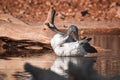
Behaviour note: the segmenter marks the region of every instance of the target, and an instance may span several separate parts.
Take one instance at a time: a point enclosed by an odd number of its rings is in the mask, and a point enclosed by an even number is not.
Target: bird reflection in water
[[[96,58],[91,58],[77,57],[60,57],[56,58],[56,59],[50,69],[54,72],[62,76],[64,76],[64,77],[69,79],[70,80],[105,80],[107,79],[103,77],[99,74],[97,72],[93,67],[94,63],[96,62]]]
[[[48,70],[36,67],[28,63],[27,62],[24,66],[25,71],[29,72],[32,75],[33,79],[31,80],[120,80],[120,76],[116,76],[111,78],[110,79],[106,78],[98,73],[93,67],[94,63],[96,62],[96,58],[92,58],[76,57],[78,58],[74,57],[57,57],[50,69],[48,69]]]

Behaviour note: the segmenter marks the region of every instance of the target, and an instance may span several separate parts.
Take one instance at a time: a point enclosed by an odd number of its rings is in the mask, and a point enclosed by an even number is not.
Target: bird
[[[59,45],[63,43],[70,42],[74,42],[79,40],[78,29],[75,25],[71,25],[68,29],[67,33],[66,34],[57,29],[55,25],[50,23],[46,23],[46,24],[49,28],[55,32],[57,33],[53,36],[55,37],[52,37],[51,42],[51,46],[53,47],[57,47],[55,46]],[[75,38],[72,37],[71,34],[73,31]]]
[[[60,45],[58,45],[54,48],[53,49],[56,54],[56,55],[61,56],[83,56],[87,54],[88,53],[94,53],[98,51],[94,48],[94,47],[89,44],[89,41],[92,39],[90,38],[85,38],[85,39],[78,41],[74,42],[64,43]]]
[[[78,30],[77,26],[73,25],[71,25],[68,29],[67,33],[63,33],[59,30],[57,29],[55,25],[51,24],[47,24],[49,27],[50,28],[54,31],[56,32],[56,33],[51,40],[51,45],[54,51],[57,56],[83,56],[87,54],[88,53],[95,53],[98,51],[92,46],[91,46],[89,42],[92,38],[86,38],[86,37],[83,39],[79,40]],[[72,31],[74,33],[75,39],[71,36]]]

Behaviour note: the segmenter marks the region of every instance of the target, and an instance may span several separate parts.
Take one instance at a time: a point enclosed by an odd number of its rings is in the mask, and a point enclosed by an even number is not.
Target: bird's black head
[[[76,40],[79,40],[78,29],[78,27],[74,25],[71,25],[68,30],[67,34],[69,35],[73,32]]]

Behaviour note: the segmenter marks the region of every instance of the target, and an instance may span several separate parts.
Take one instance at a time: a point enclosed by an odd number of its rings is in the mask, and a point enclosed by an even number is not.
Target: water
[[[91,42],[97,46],[101,47],[105,49],[109,49],[111,51],[103,51],[98,54],[100,56],[96,58],[98,59],[97,60],[95,64],[96,66],[96,70],[97,68],[98,72],[104,76],[108,77],[116,75],[120,75],[120,35],[101,35],[97,36],[93,36],[93,42]]]
[[[81,68],[85,73],[84,69],[85,70],[89,68],[93,68],[93,74],[95,77],[97,73],[101,79],[104,78],[102,79],[110,78],[117,75],[120,75],[120,35],[90,35],[88,36],[92,37],[91,44],[98,47],[97,49],[99,49],[97,55],[91,58],[69,57],[57,57],[48,53],[40,56],[34,57],[35,56],[28,58],[10,57],[8,60],[4,59],[0,59],[0,78],[5,77],[6,79],[7,80],[16,80],[16,78],[14,78],[13,74],[15,74],[15,72],[22,72],[24,71],[23,66],[27,61],[33,65],[37,66],[41,68],[49,69],[57,73],[66,77],[68,77],[67,73],[66,72],[68,69],[68,65],[69,61],[70,61],[76,65],[80,66],[80,70]],[[93,64],[88,64],[92,61]],[[95,61],[92,60],[94,59]],[[17,55],[17,52],[16,53]]]

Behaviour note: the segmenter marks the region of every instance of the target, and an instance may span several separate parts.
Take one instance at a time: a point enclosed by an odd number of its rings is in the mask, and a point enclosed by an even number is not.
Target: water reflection
[[[107,52],[103,51],[98,53],[98,56],[95,66],[99,73],[103,75],[103,76],[110,77],[117,75],[120,75],[120,37],[119,37],[120,35],[92,35],[91,37],[94,39],[90,42],[96,46],[98,46],[105,49],[109,49],[111,51]]]
[[[98,46],[105,49],[111,49],[109,50],[116,52],[113,54],[117,54],[120,53],[120,36],[119,38],[120,35],[90,35],[88,36],[92,37],[91,43],[96,46]]]
[[[115,76],[116,75],[120,75],[120,60],[119,56],[115,56],[117,57],[110,55],[112,56],[108,56],[111,54],[109,53],[105,53],[108,54],[101,57],[98,57],[96,62],[95,67],[98,71],[98,72],[104,76],[109,77]],[[112,54],[114,54],[113,52]]]
[[[107,60],[103,58],[92,58],[76,57],[57,57],[55,61],[54,61],[52,66],[50,67],[50,71],[51,70],[60,75],[66,77],[66,78],[71,77],[78,78],[74,80],[119,80],[120,78],[120,76],[118,76],[120,72],[118,71],[120,71],[119,68],[120,67],[119,64],[118,60],[111,60],[111,61],[107,59]],[[71,62],[70,66],[69,63],[69,62]],[[109,75],[110,74],[112,75]]]
[[[118,75],[116,75],[112,77],[108,78],[98,73],[96,69],[95,71],[94,64],[96,62],[96,58],[92,58],[78,57],[57,57],[55,61],[51,67],[49,68],[51,69],[43,69],[39,67],[39,68],[30,64],[26,63],[28,64],[25,64],[24,69],[25,67],[25,70],[31,74],[33,78],[33,80],[57,80],[55,79],[60,80],[119,80],[120,78],[120,76]]]
[[[87,73],[88,69],[94,69],[92,67],[94,62],[96,61],[96,58],[91,58],[77,57],[57,57],[55,61],[54,60],[53,64],[50,69],[60,75],[64,76],[65,77],[69,77],[68,74],[69,68],[72,69],[72,67],[77,66],[78,67],[84,72],[88,74],[90,73]],[[69,66],[69,62],[73,63],[71,64],[73,65]],[[71,73],[71,70],[70,71]]]

